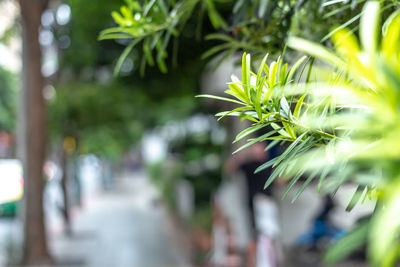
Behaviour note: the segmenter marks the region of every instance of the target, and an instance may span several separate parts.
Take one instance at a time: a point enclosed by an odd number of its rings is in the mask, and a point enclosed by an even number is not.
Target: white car
[[[2,159],[0,162],[0,215],[6,215],[11,216],[15,215],[16,210],[18,202],[23,196],[23,186],[24,182],[23,177],[23,170],[22,165],[20,161],[15,159]]]

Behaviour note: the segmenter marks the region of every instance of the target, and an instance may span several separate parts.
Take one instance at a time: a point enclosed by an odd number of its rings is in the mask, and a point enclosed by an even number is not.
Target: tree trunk
[[[22,21],[22,34],[23,50],[22,57],[23,65],[22,76],[23,80],[21,98],[22,96],[22,127],[24,131],[22,139],[22,159],[24,167],[25,187],[24,205],[25,211],[23,263],[30,265],[37,265],[50,262],[46,239],[46,234],[44,222],[43,197],[44,180],[43,175],[43,168],[45,157],[45,105],[42,92],[44,85],[44,79],[41,72],[41,50],[38,38],[41,21],[41,15],[47,4],[48,0],[20,0],[21,15]]]

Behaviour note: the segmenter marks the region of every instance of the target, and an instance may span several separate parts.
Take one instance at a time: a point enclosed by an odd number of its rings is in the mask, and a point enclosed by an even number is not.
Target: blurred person
[[[244,199],[243,190],[244,184],[241,179],[235,178],[237,179],[229,179],[224,180],[213,197],[212,199],[213,215],[213,244],[211,258],[212,266],[236,267],[243,266],[243,261],[250,238],[250,234],[248,230],[248,215]]]
[[[252,236],[247,248],[246,267],[275,267],[279,265],[280,259],[280,251],[277,239],[280,231],[278,219],[278,208],[272,196],[274,184],[265,189],[264,186],[268,178],[271,174],[271,167],[255,174],[255,170],[262,164],[278,155],[275,148],[265,152],[265,143],[256,143],[249,149],[247,154],[241,154],[228,160],[226,164],[226,169],[228,173],[233,173],[237,171],[243,172],[247,187],[247,202],[250,215],[250,224]]]
[[[6,158],[10,157],[11,151],[10,151],[12,139],[11,135],[3,131],[0,131],[0,158]]]
[[[212,198],[213,227],[212,230],[213,231],[212,236],[213,250],[211,256],[211,261],[214,266],[232,266],[229,264],[228,257],[229,253],[228,252],[229,249],[228,238],[231,228],[227,219],[220,205],[218,199]]]

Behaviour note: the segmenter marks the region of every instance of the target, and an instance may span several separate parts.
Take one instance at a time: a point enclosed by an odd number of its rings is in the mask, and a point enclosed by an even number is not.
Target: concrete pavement
[[[190,266],[186,250],[178,231],[172,223],[166,210],[159,200],[158,192],[143,175],[138,174],[134,175],[126,175],[115,180],[115,183],[111,190],[94,195],[87,201],[82,211],[75,214],[72,224],[73,234],[70,238],[60,233],[53,233],[49,245],[52,253],[59,265],[65,266],[126,267],[161,267],[172,266],[179,267]]]

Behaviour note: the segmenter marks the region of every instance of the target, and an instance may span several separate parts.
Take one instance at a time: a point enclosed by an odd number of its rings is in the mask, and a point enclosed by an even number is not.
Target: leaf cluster
[[[247,139],[247,143],[238,149],[235,153],[257,142],[270,141],[269,148],[278,144],[292,142],[282,155],[267,162],[258,168],[257,172],[272,166],[274,170],[266,185],[266,187],[274,181],[277,177],[290,175],[294,171],[287,167],[294,164],[292,159],[316,146],[326,145],[329,141],[337,138],[334,132],[308,126],[302,120],[305,114],[322,111],[321,109],[309,104],[306,99],[307,93],[304,89],[292,87],[295,80],[299,81],[305,72],[307,66],[306,61],[307,57],[303,56],[294,63],[292,67],[288,67],[287,63],[283,64],[282,56],[269,64],[267,63],[268,55],[263,58],[256,74],[251,70],[250,63],[251,57],[244,52],[242,63],[242,81],[232,75],[232,80],[226,93],[235,98],[230,98],[208,95],[200,95],[200,97],[207,97],[236,103],[241,106],[230,111],[221,112],[216,115],[221,119],[226,116],[232,116],[239,117],[243,120],[248,120],[252,122],[252,126],[239,133],[234,142],[239,141],[263,129],[267,129],[266,133],[254,138]],[[284,195],[288,192],[304,173],[304,171],[297,173]],[[326,117],[336,110],[328,106],[321,108]],[[309,79],[311,68],[311,63],[305,79]],[[305,187],[302,187],[293,200],[298,197]],[[321,180],[325,178],[321,175]],[[288,94],[289,89],[292,93]]]
[[[191,17],[196,9],[200,8],[200,20],[207,9],[209,18],[213,26],[217,29],[227,27],[226,23],[217,10],[215,6],[215,0],[200,1],[202,0],[161,1],[149,0],[145,1],[127,0],[125,5],[121,6],[120,11],[113,11],[112,16],[115,22],[119,26],[106,29],[101,32],[99,38],[100,40],[111,39],[129,39],[129,43],[122,53],[115,67],[115,75],[119,72],[123,62],[132,50],[134,48],[141,44],[141,51],[143,55],[140,60],[140,70],[143,75],[147,64],[151,66],[157,65],[161,72],[166,73],[167,71],[166,59],[168,55],[167,49],[171,39],[177,39],[188,21]],[[175,41],[173,51],[177,51],[178,42]],[[174,56],[176,61],[176,54]]]
[[[146,65],[152,66],[157,65],[162,72],[167,72],[167,62],[168,53],[172,53],[172,62],[176,63],[179,36],[187,30],[192,30],[185,27],[193,18],[197,18],[196,38],[200,39],[202,32],[202,27],[205,14],[207,14],[210,22],[216,32],[206,35],[205,40],[213,42],[214,46],[203,53],[202,58],[216,57],[219,62],[234,55],[238,51],[251,51],[254,57],[262,56],[266,50],[275,53],[281,50],[283,42],[291,31],[293,22],[305,17],[310,13],[322,17],[321,5],[326,1],[286,0],[273,1],[269,0],[234,1],[228,0],[215,0],[157,1],[153,0],[141,1],[130,0],[118,10],[112,13],[115,23],[119,26],[106,29],[100,32],[99,40],[110,39],[124,40],[127,45],[116,65],[115,74],[118,73],[124,61],[132,50],[138,51],[140,63],[140,72],[144,73]],[[232,8],[228,15],[224,13],[226,8]],[[172,42],[172,49],[167,49]]]
[[[270,146],[284,142],[290,143],[283,154],[259,167],[258,171],[272,166],[274,171],[267,181],[266,186],[279,176],[291,179],[284,196],[302,176],[307,177],[293,200],[297,198],[305,187],[318,178],[318,189],[334,193],[345,183],[351,182],[359,185],[346,209],[350,210],[364,197],[376,198],[378,204],[367,225],[357,229],[336,245],[334,250],[327,259],[337,259],[349,253],[350,247],[342,244],[354,244],[351,248],[359,247],[366,240],[371,261],[375,266],[393,266],[399,255],[400,242],[398,240],[400,225],[398,218],[400,204],[400,144],[399,140],[400,132],[400,53],[398,48],[400,41],[400,11],[395,11],[389,16],[381,28],[381,7],[378,1],[368,1],[362,12],[359,28],[359,39],[348,28],[339,28],[332,33],[333,51],[319,44],[295,37],[288,38],[288,46],[299,51],[304,52],[330,65],[309,71],[305,79],[298,79],[294,84],[287,77],[287,67],[278,61],[266,66],[266,61],[262,60],[257,74],[250,71],[249,56],[245,55],[242,62],[242,81],[235,78],[226,93],[231,95],[235,98],[215,98],[240,104],[239,108],[218,114],[218,116],[235,116],[249,120],[253,123],[251,127],[238,134],[236,140],[242,139],[262,128],[270,126],[270,130],[260,137],[249,139],[245,147],[262,140],[272,140]],[[292,68],[297,67],[297,62]]]

